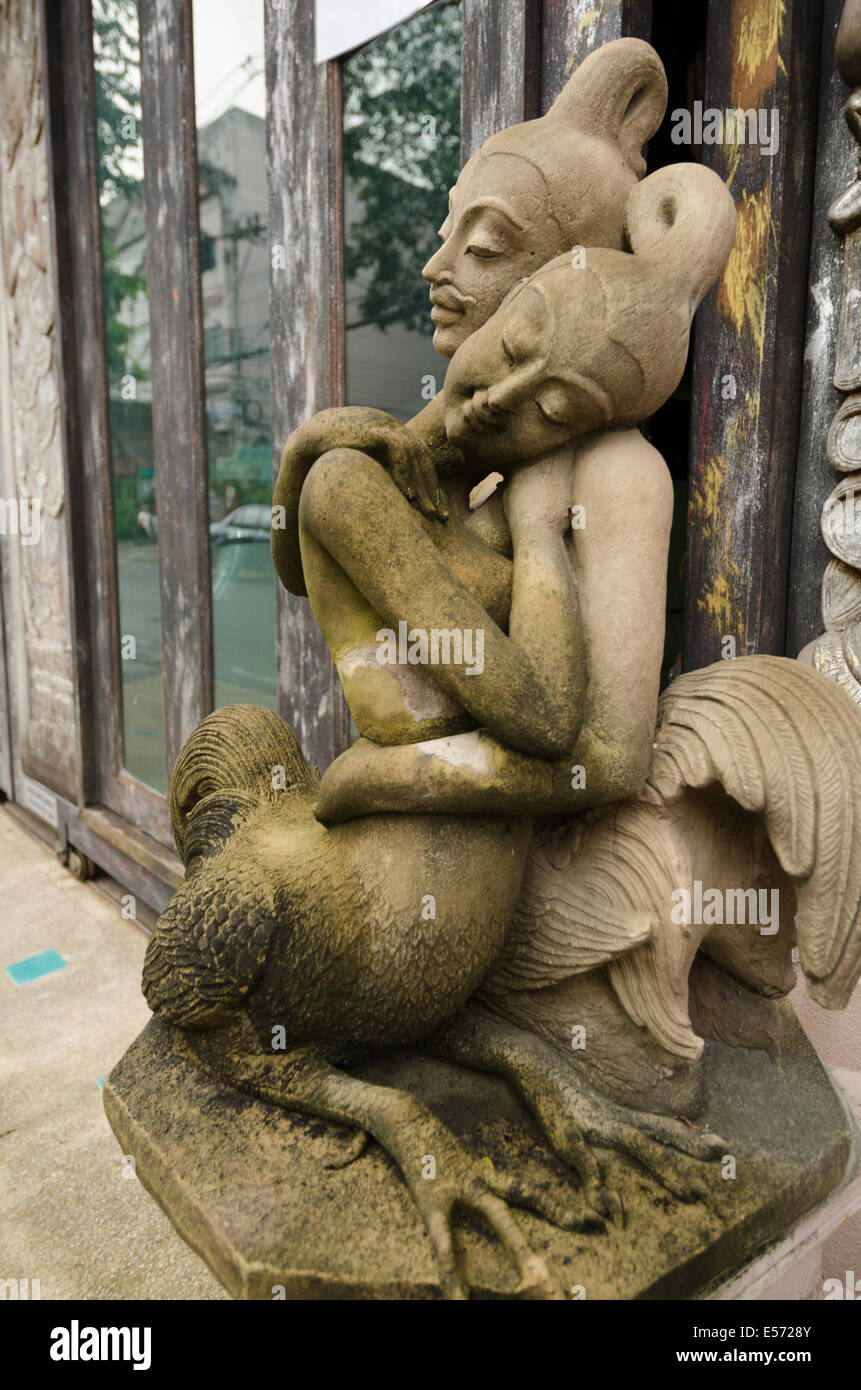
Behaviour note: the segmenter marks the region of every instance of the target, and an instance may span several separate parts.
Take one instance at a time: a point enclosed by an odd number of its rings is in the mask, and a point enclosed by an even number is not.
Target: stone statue
[[[720,179],[700,165],[676,165],[645,177],[640,148],[662,117],[667,90],[657,54],[638,40],[620,40],[590,56],[547,116],[493,136],[459,176],[438,254],[427,265],[438,348],[452,359],[441,395],[408,426],[370,409],[323,411],[287,441],[274,497],[273,560],[283,583],[308,598],[329,646],[361,738],[319,779],[282,719],[249,705],[213,712],[184,745],[170,781],[170,818],[187,877],[160,917],[144,963],[146,1001],[200,1070],[277,1106],[354,1128],[353,1160],[371,1136],[395,1159],[432,1240],[444,1295],[465,1298],[470,1285],[453,1243],[453,1211],[467,1208],[495,1231],[517,1269],[523,1295],[562,1297],[558,1274],[525,1236],[509,1207],[526,1207],[562,1228],[599,1232],[625,1217],[595,1147],[631,1157],[683,1203],[712,1201],[714,1163],[730,1142],[692,1123],[704,1106],[701,1034],[752,1047],[771,1026],[770,1001],[791,988],[795,914],[802,964],[823,1004],[845,1004],[861,970],[861,870],[853,843],[861,712],[818,673],[780,659],[753,656],[681,677],[658,702],[672,491],[665,463],[636,428],[675,390],[683,372],[693,311],[724,268],[735,234],[735,206]],[[362,1080],[349,1069],[366,1057],[416,1045],[436,1056],[506,1077],[521,1095],[555,1154],[580,1177],[580,1193],[485,1165],[412,1092]],[[581,1057],[571,1047],[575,1025],[591,1037]]]

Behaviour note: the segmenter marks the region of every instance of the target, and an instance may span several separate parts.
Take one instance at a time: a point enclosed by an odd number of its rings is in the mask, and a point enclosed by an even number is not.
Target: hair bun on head
[[[632,190],[626,210],[626,231],[631,249],[637,256],[655,260],[675,292],[689,299],[691,315],[723,271],[735,240],[737,217],[735,204],[726,186],[717,174],[701,164],[680,163],[657,170]]]

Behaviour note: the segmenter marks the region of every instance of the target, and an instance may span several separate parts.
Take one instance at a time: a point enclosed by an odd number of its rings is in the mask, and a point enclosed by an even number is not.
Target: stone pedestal
[[[345,1132],[280,1110],[217,1083],[174,1053],[164,1026],[153,1019],[111,1074],[104,1087],[105,1110],[124,1152],[135,1156],[137,1175],[183,1236],[236,1298],[439,1298],[433,1255],[424,1229],[396,1167],[376,1145],[344,1170],[326,1167],[344,1151]],[[721,1177],[732,1165],[709,1165],[713,1194],[710,1205],[678,1203],[628,1160],[612,1156],[612,1178],[625,1204],[626,1226],[601,1233],[566,1233],[523,1211],[516,1214],[534,1247],[556,1266],[567,1289],[584,1291],[586,1299],[753,1297],[764,1270],[754,1262],[843,1184],[861,1183],[850,1115],[788,1006],[784,1006],[784,1036],[779,1064],[763,1052],[708,1044],[705,1059],[708,1105],[700,1123],[726,1137],[736,1177]],[[541,1141],[533,1122],[506,1083],[411,1053],[362,1067],[361,1075],[416,1092],[474,1149],[500,1167],[541,1167],[549,1181],[577,1184]],[[467,1220],[458,1229],[475,1297],[511,1298],[516,1280],[506,1255],[484,1228]]]

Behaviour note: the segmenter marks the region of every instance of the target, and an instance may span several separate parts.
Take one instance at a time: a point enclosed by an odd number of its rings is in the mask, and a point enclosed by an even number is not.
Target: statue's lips
[[[458,321],[463,315],[470,300],[462,296],[451,287],[433,288],[430,293],[432,321],[440,326],[448,326]]]
[[[459,321],[463,316],[463,310],[452,310],[437,305],[433,305],[430,316],[433,323],[441,327],[449,326]]]

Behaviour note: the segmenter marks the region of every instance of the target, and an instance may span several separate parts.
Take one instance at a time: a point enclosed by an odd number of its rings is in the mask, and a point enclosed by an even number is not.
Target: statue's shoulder
[[[574,481],[578,500],[606,503],[617,506],[621,503],[652,509],[656,518],[672,518],[674,495],[672,478],[664,457],[636,428],[609,430],[591,435],[575,445]]]

